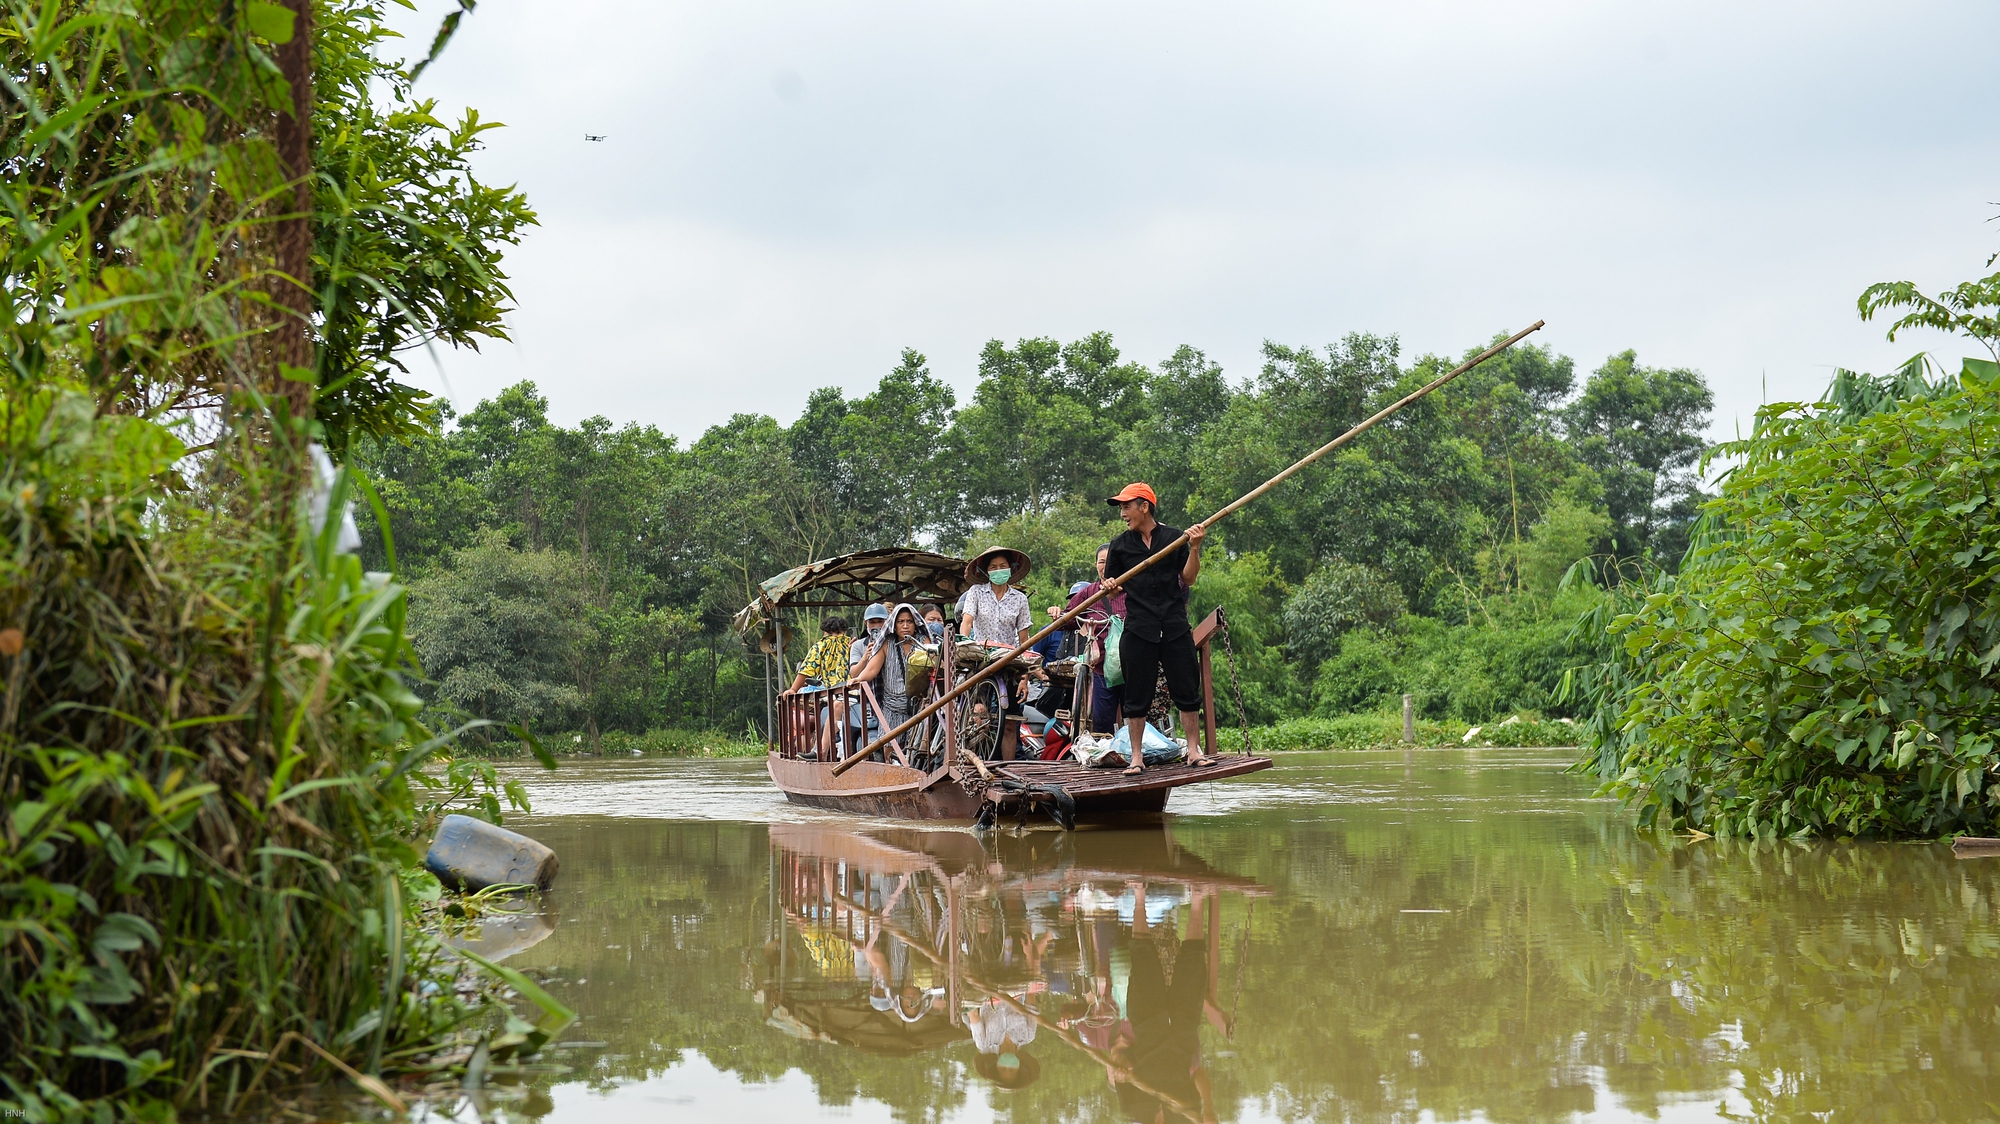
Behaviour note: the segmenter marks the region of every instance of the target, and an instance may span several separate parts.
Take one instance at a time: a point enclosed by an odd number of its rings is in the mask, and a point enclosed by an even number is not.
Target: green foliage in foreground
[[[428,394],[400,381],[406,372],[403,354],[439,343],[476,349],[482,339],[508,339],[501,320],[512,298],[501,257],[537,221],[520,190],[479,183],[470,163],[489,131],[501,127],[468,108],[454,125],[436,116],[437,101],[414,96],[411,77],[379,49],[400,37],[382,21],[383,0],[316,0],[314,20],[314,258],[319,376],[314,415],[336,458],[357,438],[404,438],[422,432],[432,410]]]
[[[1993,675],[2000,653],[2000,517],[2000,383],[1989,364],[1968,361],[1960,387],[1853,420],[1793,403],[1764,408],[1756,436],[1723,449],[1744,458],[1708,511],[1718,531],[1696,549],[1676,582],[1663,582],[1636,610],[1615,619],[1626,657],[1614,729],[1601,731],[1595,764],[1612,791],[1639,808],[1642,821],[1723,834],[1788,835],[1814,833],[1933,836],[1964,831],[1992,835],[2000,809],[1995,728],[2000,722]]]
[[[109,1110],[95,1099],[229,1098],[254,1083],[262,1057],[301,1037],[379,1073],[478,1013],[457,999],[438,944],[417,929],[398,874],[419,862],[413,843],[447,807],[464,804],[495,818],[500,810],[491,765],[440,756],[445,742],[418,722],[402,590],[333,548],[337,523],[312,536],[297,504],[251,504],[252,519],[197,509],[161,487],[182,449],[169,432],[147,419],[99,414],[75,389],[13,386],[5,401],[0,618],[19,631],[0,707],[0,776],[9,809],[0,867],[0,922],[11,935],[0,951],[0,1104],[44,1120]],[[233,459],[243,495],[292,495],[267,462]],[[441,998],[422,999],[418,984],[442,976]]]
[[[7,94],[0,108],[0,512],[0,960],[0,1110],[35,1120],[168,1120],[185,1108],[230,1114],[249,1089],[331,1080],[337,1064],[386,1101],[381,1075],[409,1069],[456,1033],[485,1037],[490,1058],[531,1048],[548,1032],[459,998],[456,975],[403,891],[422,833],[448,807],[498,818],[504,794],[489,763],[445,756],[450,739],[420,722],[403,588],[334,549],[339,519],[308,529],[309,440],[421,430],[423,394],[392,381],[395,351],[432,338],[463,344],[498,331],[497,251],[529,217],[514,192],[479,189],[465,168],[477,123],[447,130],[373,52],[390,35],[367,0],[315,3],[317,76],[314,341],[324,362],[315,372],[280,366],[267,336],[277,325],[274,223],[291,191],[272,139],[293,91],[273,53],[296,30],[283,6],[162,0],[139,3],[0,3]],[[316,385],[318,422],[291,414],[289,388]],[[345,480],[324,501],[341,510]]]

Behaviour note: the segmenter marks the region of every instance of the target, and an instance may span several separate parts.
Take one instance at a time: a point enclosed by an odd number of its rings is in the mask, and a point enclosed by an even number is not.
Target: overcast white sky
[[[1880,371],[1926,347],[1956,358],[1968,349],[1930,334],[1889,343],[1853,311],[1857,293],[1873,280],[1910,279],[1932,290],[1978,275],[2000,239],[2000,123],[1992,82],[2000,6],[1989,2],[1638,3],[1149,3],[483,0],[418,91],[507,123],[482,154],[481,175],[524,187],[542,220],[511,257],[514,344],[412,362],[416,380],[467,408],[512,382],[533,378],[565,424],[597,413],[691,438],[737,411],[793,418],[814,386],[866,392],[910,345],[966,398],[983,341],[1112,331],[1126,356],[1153,364],[1184,342],[1206,350],[1236,380],[1256,374],[1262,340],[1318,346],[1355,330],[1400,335],[1405,353],[1456,352],[1543,317],[1542,341],[1576,358],[1580,376],[1628,346],[1648,365],[1697,367],[1717,391],[1716,437],[1727,437],[1764,399],[1817,398],[1835,365]],[[425,46],[445,6],[428,0],[398,24]]]

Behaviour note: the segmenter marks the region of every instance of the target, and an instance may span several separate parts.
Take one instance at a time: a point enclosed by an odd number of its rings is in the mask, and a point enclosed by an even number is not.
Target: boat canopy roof
[[[735,615],[734,624],[740,635],[756,633],[782,609],[822,609],[862,606],[876,601],[953,602],[967,587],[964,559],[912,548],[883,548],[819,560],[781,572],[761,583],[759,597]]]
[[[794,1038],[835,1043],[878,1055],[909,1056],[970,1038],[969,1030],[951,1024],[940,1003],[915,1021],[908,1024],[891,1012],[873,1010],[864,989],[846,1000],[803,1000],[784,994],[769,997],[766,1024]],[[782,993],[785,980],[774,985]]]

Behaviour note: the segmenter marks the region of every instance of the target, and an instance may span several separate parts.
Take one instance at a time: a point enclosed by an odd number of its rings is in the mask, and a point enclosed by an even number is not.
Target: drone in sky
[[[599,142],[606,140],[606,135],[601,135],[585,134],[586,141]]]

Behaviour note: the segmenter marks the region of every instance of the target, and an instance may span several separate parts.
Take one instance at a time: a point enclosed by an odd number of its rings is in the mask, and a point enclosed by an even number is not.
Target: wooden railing
[[[833,725],[832,751],[821,760],[836,760],[893,727],[869,683],[850,682],[840,687],[781,696],[776,701],[776,750],[782,758],[798,759],[820,752],[822,731],[828,723]],[[909,767],[916,767],[911,750],[933,739],[941,724],[944,747],[956,745],[956,725],[954,707],[940,711],[935,722],[928,722],[885,744],[885,761]],[[953,685],[955,672],[948,658],[934,673],[931,691],[917,706],[933,701]],[[925,768],[936,768],[938,761],[922,763]],[[942,651],[952,651],[948,637]]]
[[[818,759],[837,760],[891,728],[869,683],[850,683],[840,687],[779,697],[776,709],[776,749],[781,757],[796,759],[820,753],[820,735],[825,723],[836,724],[831,751]],[[1192,638],[1198,654],[1203,719],[1200,734],[1203,753],[1213,757],[1217,752],[1218,734],[1213,677],[1212,642],[1221,629],[1221,609],[1216,609],[1194,627]],[[1096,670],[1079,662],[1069,714],[1073,731],[1088,730]],[[934,727],[928,723],[884,744],[887,761],[914,768],[910,747],[935,737]],[[957,672],[948,658],[935,674],[928,697],[912,706],[914,710],[942,696],[953,687]],[[946,748],[956,746],[959,717],[955,705],[940,710]],[[936,768],[937,761],[923,763],[926,768]],[[941,650],[952,651],[949,639]]]
[[[782,757],[795,758],[818,753],[824,743],[828,745],[834,760],[894,725],[883,712],[869,683],[852,681],[843,686],[788,695],[778,700],[779,750]],[[900,738],[885,743],[888,759],[900,765],[910,764]],[[822,733],[829,724],[833,727],[833,737],[823,740]]]

